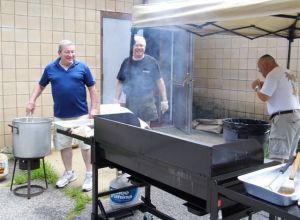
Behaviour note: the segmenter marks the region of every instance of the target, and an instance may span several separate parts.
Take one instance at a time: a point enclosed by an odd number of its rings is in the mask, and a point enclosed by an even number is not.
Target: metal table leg
[[[27,185],[27,198],[30,199],[30,193],[31,179],[31,160],[28,160],[27,169],[28,174],[28,178],[27,182],[28,180]]]
[[[218,218],[218,212],[221,211],[217,206],[218,202],[218,194],[216,190],[216,186],[217,182],[214,181],[211,187],[212,187],[211,192],[212,192],[211,195],[211,202],[210,215],[210,219],[213,220],[217,220]]]
[[[45,162],[43,157],[42,159],[43,163],[44,177],[45,181],[46,189],[48,189],[47,176],[45,166]]]
[[[17,159],[15,157],[14,162],[13,174],[11,182],[10,191],[12,191],[12,187],[14,179],[15,172]]]
[[[92,194],[92,208],[91,219],[94,220],[98,219],[98,187],[98,171],[97,167],[93,162],[92,167],[92,172],[93,180],[92,178],[93,183]]]

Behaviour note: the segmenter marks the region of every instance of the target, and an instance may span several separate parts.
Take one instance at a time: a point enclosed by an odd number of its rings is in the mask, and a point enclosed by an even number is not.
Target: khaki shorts
[[[271,122],[271,128],[269,140],[269,157],[272,159],[288,159],[292,156],[295,156],[300,136],[300,110],[297,110],[297,112],[286,114],[278,115],[273,118]]]
[[[53,141],[55,148],[55,149],[60,150],[67,149],[65,148],[70,148],[72,145],[73,138],[62,134],[57,133],[55,127],[53,135]],[[65,119],[59,118],[54,117],[54,121],[64,121],[82,119],[88,119],[89,117],[88,115],[84,115],[79,117],[69,118]],[[78,141],[78,143],[79,147],[83,150],[87,150],[90,149],[90,145],[86,145],[83,141]]]

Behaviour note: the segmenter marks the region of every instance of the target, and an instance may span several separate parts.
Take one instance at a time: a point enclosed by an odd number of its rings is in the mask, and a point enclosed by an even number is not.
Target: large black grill
[[[104,159],[114,164],[121,169],[127,169],[138,174],[144,179],[145,178],[165,184],[175,189],[206,200],[210,200],[210,182],[215,177],[237,171],[242,175],[243,170],[263,164],[263,147],[254,140],[243,140],[238,142],[226,143],[225,142],[213,145],[206,145],[194,142],[151,130],[147,130],[134,126],[117,122],[99,117],[95,119],[95,140],[96,146],[102,154],[96,153],[96,157],[93,158],[93,162],[96,163]]]
[[[157,131],[144,129],[124,123],[124,114],[117,114],[96,117],[94,121],[94,126],[95,130],[92,163],[97,167],[110,166],[131,174],[134,179],[146,185],[153,185],[185,200],[190,211],[199,214],[205,214],[211,212],[212,208],[217,208],[217,203],[211,194],[214,192],[214,182],[227,180],[250,171],[263,164],[263,150],[261,145],[255,140],[242,140],[237,142],[227,143],[223,140],[216,144],[204,143],[200,143],[181,138]],[[236,205],[236,203],[224,198],[221,206],[225,209]],[[249,208],[240,206],[235,209],[246,211]]]
[[[217,219],[219,209],[223,214],[223,219],[239,219],[261,210],[269,212],[271,216],[279,216],[289,219],[300,219],[300,209],[295,205],[291,207],[279,207],[251,196],[246,193],[242,183],[237,180],[237,176],[275,164],[273,163],[264,164],[263,146],[254,139],[239,140],[232,142],[225,142],[224,140],[208,142],[197,142],[160,132],[140,128],[137,121],[133,122],[133,115],[129,113],[111,115],[99,116],[94,119],[95,134],[93,138],[84,140],[92,145],[93,181],[93,202],[92,219],[107,219],[113,216],[119,216],[129,211],[138,209],[143,212],[148,211],[162,219],[174,219],[162,213],[151,203],[150,194],[150,185],[155,186],[185,200],[188,210],[198,215],[211,214],[211,219]],[[104,167],[113,167],[130,174],[134,185],[145,186],[145,196],[141,199],[143,203],[117,210],[106,212],[103,207],[100,198],[113,192],[98,193],[98,174],[97,170]],[[132,123],[138,126],[133,126],[125,123]],[[117,191],[124,191],[123,188]]]

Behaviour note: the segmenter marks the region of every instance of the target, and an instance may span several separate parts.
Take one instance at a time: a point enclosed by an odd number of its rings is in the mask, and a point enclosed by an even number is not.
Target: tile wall
[[[40,78],[45,66],[57,57],[57,47],[59,42],[64,39],[72,40],[76,44],[77,56],[78,59],[87,63],[91,69],[97,82],[97,88],[100,92],[101,68],[101,26],[100,21],[101,11],[106,11],[131,13],[132,7],[136,0],[0,0],[0,27],[1,31],[0,38],[0,150],[10,150],[12,141],[10,128],[7,125],[11,123],[14,118],[25,116],[25,107],[30,94]],[[37,107],[33,116],[52,117],[52,99],[49,85],[40,97],[37,101]]]
[[[45,66],[57,57],[57,43],[63,39],[69,39],[75,42],[77,51],[77,58],[87,63],[95,76],[98,90],[100,91],[101,71],[101,26],[100,21],[101,11],[106,11],[130,13],[133,5],[139,2],[138,0],[0,0],[0,26],[1,30],[0,39],[0,149],[11,150],[11,130],[7,125],[11,123],[14,118],[25,116],[25,106],[30,94],[37,83]],[[267,119],[265,103],[260,102],[250,87],[251,81],[257,77],[261,78],[256,68],[256,61],[261,55],[268,53],[274,56],[282,66],[286,65],[287,50],[288,42],[284,39],[258,39],[253,41],[238,37],[223,36],[222,35],[204,38],[196,37],[195,48],[194,81],[194,118],[199,117],[211,118],[240,117]],[[37,107],[34,116],[52,117],[52,99],[49,85],[37,102]],[[292,47],[291,60],[291,69],[300,77],[300,40],[295,40]]]
[[[215,35],[216,36],[204,38],[196,37],[195,46],[194,83],[193,118],[219,118],[230,117],[245,118],[268,119],[266,105],[256,97],[256,95],[251,88],[251,82],[257,78],[263,79],[261,75],[257,70],[256,63],[258,58],[267,53],[275,57],[279,64],[286,67],[286,63],[288,50],[288,42],[286,39],[264,38],[253,40],[249,40],[245,38],[229,36]],[[292,45],[290,68],[300,79],[300,40],[295,40]]]

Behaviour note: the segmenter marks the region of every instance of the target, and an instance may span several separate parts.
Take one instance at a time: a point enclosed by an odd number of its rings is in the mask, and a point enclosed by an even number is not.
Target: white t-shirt
[[[281,111],[287,110],[300,109],[299,98],[298,94],[293,94],[293,84],[292,86],[293,81],[288,79],[285,74],[286,70],[284,68],[278,66],[278,67],[274,68],[271,72],[269,72],[265,80],[262,89],[259,91],[264,94],[270,96],[270,98],[267,102],[268,114],[271,115],[276,112]]]

